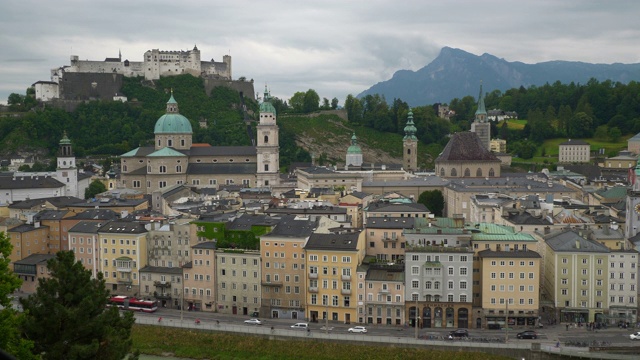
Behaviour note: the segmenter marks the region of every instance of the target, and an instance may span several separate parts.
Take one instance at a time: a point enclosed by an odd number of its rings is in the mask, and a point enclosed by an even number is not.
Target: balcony
[[[385,242],[395,242],[399,240],[397,239],[399,238],[395,237],[384,236],[383,238],[382,236],[382,241]]]
[[[318,287],[308,287],[308,292],[311,293],[318,293]]]
[[[276,282],[270,281],[263,281],[261,282],[262,286],[280,287],[284,286],[282,285],[284,284],[280,281]]]
[[[349,281],[351,280],[351,276],[350,275],[346,275],[342,274],[341,276],[341,280],[344,281]]]
[[[318,277],[318,273],[309,273],[309,279],[317,279]]]
[[[154,292],[154,297],[161,300],[170,300],[172,297],[171,293],[162,293]]]
[[[351,295],[351,289],[342,289],[341,292],[342,295]]]
[[[129,267],[118,267],[117,266],[116,271],[121,272],[127,273],[131,273],[132,269]]]
[[[390,290],[388,289],[380,289],[378,292],[381,294],[389,294],[390,292]]]
[[[171,287],[171,282],[169,281],[154,281],[154,286],[158,287],[169,288]]]

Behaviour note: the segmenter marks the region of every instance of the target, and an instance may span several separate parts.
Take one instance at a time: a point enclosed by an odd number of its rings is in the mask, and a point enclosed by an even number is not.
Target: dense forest
[[[82,104],[73,112],[38,105],[33,99],[33,89],[28,89],[26,95],[13,94],[8,98],[9,110],[19,115],[0,117],[0,150],[4,154],[27,149],[46,149],[50,155],[54,155],[64,131],[72,139],[76,156],[99,155],[116,156],[152,141],[154,124],[165,111],[166,102],[172,90],[179,104],[180,112],[191,121],[194,132],[194,142],[210,143],[214,145],[249,145],[251,141],[244,118],[243,103],[238,93],[225,87],[216,87],[208,97],[205,92],[202,79],[185,75],[149,82],[139,78],[125,78],[123,92],[130,101],[126,103],[110,101],[94,101]],[[622,135],[640,132],[640,84],[636,82],[626,84],[592,80],[585,84],[562,84],[558,82],[538,87],[512,89],[503,93],[497,90],[485,94],[486,108],[518,112],[520,119],[528,119],[525,129],[510,129],[504,124],[498,128],[492,122],[492,135],[508,140],[509,151],[523,153],[522,147],[533,148],[544,140],[559,137],[577,138],[604,137],[614,140]],[[412,110],[418,138],[426,147],[428,152],[437,154],[447,143],[449,134],[470,129],[478,99],[468,96],[461,99],[453,99],[448,106],[457,114],[449,121],[438,118],[434,106],[417,107]],[[348,95],[344,104],[350,124],[357,126],[363,126],[383,132],[403,133],[409,107],[402,99],[394,99],[390,104],[380,95],[368,95],[361,99]],[[303,92],[298,92],[287,102],[277,98],[271,99],[279,115],[306,113],[324,109],[335,109],[338,105],[338,99],[321,99],[313,89]],[[281,164],[284,168],[292,161],[310,161],[309,153],[295,145],[295,135],[281,129]],[[249,116],[255,120],[259,103],[251,99],[243,99]],[[206,120],[208,126],[204,129],[199,126],[199,120]]]

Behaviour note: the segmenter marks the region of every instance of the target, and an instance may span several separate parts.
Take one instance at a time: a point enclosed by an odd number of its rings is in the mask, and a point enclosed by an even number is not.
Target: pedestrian
[[[558,340],[555,346],[557,348],[561,347],[560,346],[560,342]]]
[[[566,331],[568,331],[569,325],[567,322],[566,327]]]

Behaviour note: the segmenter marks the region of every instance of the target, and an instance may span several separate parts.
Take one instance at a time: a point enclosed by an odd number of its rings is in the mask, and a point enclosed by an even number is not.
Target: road
[[[628,335],[635,331],[634,329],[620,329],[616,327],[597,331],[586,331],[584,327],[575,329],[568,329],[562,324],[534,330],[539,334],[539,339],[516,339],[516,333],[529,329],[514,329],[507,331],[501,330],[469,329],[470,339],[465,341],[478,341],[482,339],[499,339],[503,341],[506,337],[508,342],[519,342],[526,343],[537,342],[555,345],[558,341],[563,345],[569,341],[591,342],[596,341],[606,341],[616,346],[640,346],[640,341],[631,341]],[[182,321],[186,323],[194,322],[198,318],[202,324],[212,324],[219,321],[221,325],[227,324],[232,325],[242,325],[250,316],[203,312],[195,312],[166,309],[161,308],[155,313],[150,314],[144,313],[136,313],[135,317],[163,318],[163,321]],[[410,327],[367,324],[368,333],[363,336],[368,334],[393,337],[415,337],[415,329]],[[305,319],[261,319],[264,325],[245,325],[249,326],[257,326],[272,327],[276,329],[291,329],[290,326],[298,322],[305,322]],[[448,332],[456,328],[427,328],[419,329],[418,336],[422,338],[432,338],[437,339],[446,338]],[[330,333],[347,333],[349,328],[359,324],[346,324],[330,321],[329,326],[333,328]],[[326,332],[320,328],[326,324],[321,321],[317,323],[309,323],[310,332]]]

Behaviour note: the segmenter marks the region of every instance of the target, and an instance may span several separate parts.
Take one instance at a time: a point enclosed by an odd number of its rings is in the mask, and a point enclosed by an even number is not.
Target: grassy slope
[[[400,163],[402,159],[402,142],[403,136],[395,133],[386,133],[362,126],[355,126],[335,115],[321,115],[316,117],[290,116],[278,116],[278,125],[296,134],[298,142],[305,138],[304,143],[310,145],[306,150],[312,152],[317,157],[323,152],[336,154],[332,158],[344,163],[347,149],[350,144],[351,135],[355,132],[366,158],[368,150],[373,158],[376,152],[382,152],[395,159],[395,163]],[[428,157],[424,146],[421,142],[418,163],[425,163]],[[319,151],[315,149],[324,149]]]
[[[135,325],[132,332],[134,348],[145,354],[158,355],[171,353],[173,356],[197,359],[253,359],[267,360],[276,359],[281,360],[296,359],[351,359],[388,360],[392,359],[405,360],[419,359],[424,360],[497,360],[509,358],[477,352],[454,352],[387,346],[369,346],[341,343],[306,341],[285,341],[271,340],[261,337],[236,335],[224,333],[212,333],[154,326],[145,326]]]

